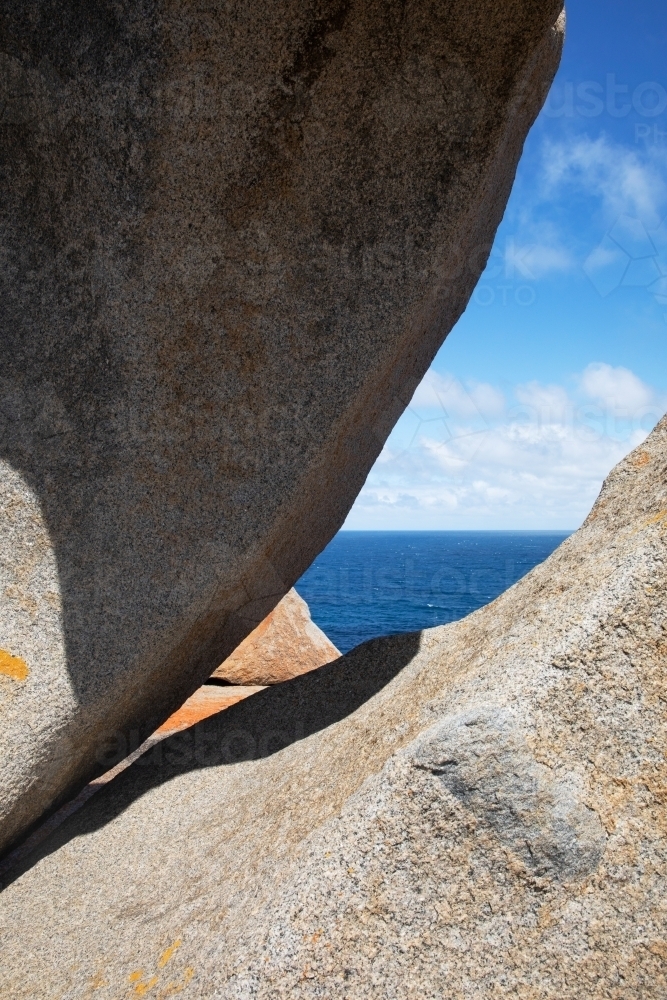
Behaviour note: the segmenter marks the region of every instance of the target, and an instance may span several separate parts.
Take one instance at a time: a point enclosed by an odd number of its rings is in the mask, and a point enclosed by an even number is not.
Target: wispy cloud
[[[466,385],[452,375],[431,370],[426,375],[415,392],[410,404],[413,409],[434,409],[451,417],[472,417],[488,415],[496,415],[502,412],[505,406],[504,396],[499,390],[487,383],[473,382]]]
[[[664,150],[658,147],[637,151],[611,141],[605,135],[592,140],[586,136],[578,136],[568,141],[546,141],[543,150],[543,197],[551,200],[557,190],[567,187],[600,199],[609,220],[624,214],[639,218],[650,228],[658,226],[667,205],[667,157]]]
[[[575,527],[587,514],[607,473],[627,452],[641,442],[667,406],[667,400],[627,368],[595,363],[570,378],[568,386],[531,382],[515,386],[507,395],[489,384],[465,385],[451,376],[430,372],[415,394],[410,407],[398,424],[348,518],[347,527],[548,527]]]
[[[580,386],[584,393],[591,399],[615,413],[622,412],[635,415],[644,408],[654,408],[664,403],[658,399],[657,394],[631,371],[623,367],[613,367],[603,362],[588,365],[580,377]]]
[[[667,215],[667,148],[656,146],[633,148],[614,142],[604,135],[594,139],[581,134],[562,140],[546,139],[528,181],[520,181],[520,207],[510,209],[481,281],[536,282],[553,275],[573,272],[586,263],[587,273],[620,269],[622,281],[630,258],[657,258],[667,235],[667,226],[660,224]],[[654,274],[637,274],[632,281],[644,287],[661,276],[657,269]],[[606,232],[607,240],[594,249]]]
[[[574,259],[571,252],[559,245],[537,244],[530,244],[524,258],[525,264],[533,280],[538,280],[552,273],[563,273],[571,270],[574,265]]]
[[[515,387],[515,395],[517,400],[531,411],[534,421],[544,425],[567,420],[572,404],[567,392],[562,386],[554,385],[543,385],[536,381],[531,382]]]
[[[502,279],[506,281],[535,281],[555,272],[567,272],[575,266],[575,261],[570,251],[565,248],[561,238],[554,227],[533,219],[523,218],[520,228],[520,237],[514,236],[507,237],[503,243],[494,246],[482,280]]]

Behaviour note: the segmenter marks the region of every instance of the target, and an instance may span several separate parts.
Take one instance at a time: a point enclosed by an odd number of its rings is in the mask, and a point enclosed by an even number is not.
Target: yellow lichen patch
[[[180,946],[182,942],[181,939],[177,939],[171,946],[166,949],[160,957],[158,963],[159,968],[163,968],[170,960],[175,952]]]
[[[663,510],[656,515],[644,521],[633,533],[634,534],[638,531],[645,529],[645,528],[658,523],[666,519],[667,517],[667,510]]]
[[[90,985],[90,989],[95,990],[102,988],[108,984],[104,977],[103,973],[100,971],[91,977]]]
[[[194,968],[188,967],[185,971],[182,982],[176,983],[172,981],[167,986],[156,998],[156,1000],[166,1000],[167,997],[171,997],[182,992],[187,984],[192,978],[194,974]]]
[[[139,980],[143,978],[144,974],[144,970],[140,969],[130,974],[128,978],[131,983]]]
[[[628,526],[627,533],[624,537],[630,538],[649,527],[667,521],[667,510],[663,510],[651,517],[641,521],[637,526],[631,529]],[[664,529],[664,525],[662,525],[660,529],[662,535]]]
[[[4,649],[0,649],[0,673],[18,681],[24,681],[28,676],[30,671],[25,661],[21,658],[13,655]]]
[[[158,981],[158,977],[154,976],[148,982],[144,983],[139,983],[135,986],[134,991],[135,995],[139,996],[143,996],[150,990],[157,985]]]

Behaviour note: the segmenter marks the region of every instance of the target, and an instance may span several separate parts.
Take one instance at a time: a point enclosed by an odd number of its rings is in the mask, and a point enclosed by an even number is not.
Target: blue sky
[[[515,184],[489,263],[464,315],[448,337],[404,416],[400,419],[346,521],[347,529],[574,529],[585,518],[609,469],[643,438],[667,407],[667,8],[663,1],[577,0],[568,7],[566,44],[562,63],[547,102],[527,140]]]

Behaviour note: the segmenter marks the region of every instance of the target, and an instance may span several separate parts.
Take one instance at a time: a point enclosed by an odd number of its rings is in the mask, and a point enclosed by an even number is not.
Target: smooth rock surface
[[[99,770],[99,748],[136,730],[145,737],[173,712],[272,609],[341,525],[384,441],[475,286],[505,206],[526,133],[542,104],[559,59],[562,35],[561,0],[413,0],[228,0],[13,0],[4,8],[0,31],[0,650],[0,849]]]
[[[478,998],[663,1000],[667,985],[667,417],[646,441],[611,473],[585,525],[541,565],[489,606],[450,626],[368,642],[330,665],[264,691],[160,744],[160,755],[137,762],[68,821],[0,895],[0,996],[116,999],[135,995],[231,998]]]
[[[312,621],[307,603],[292,588],[265,619],[213,673],[212,677],[238,685],[270,685],[284,681],[317,668],[338,658],[341,654],[320,628]]]

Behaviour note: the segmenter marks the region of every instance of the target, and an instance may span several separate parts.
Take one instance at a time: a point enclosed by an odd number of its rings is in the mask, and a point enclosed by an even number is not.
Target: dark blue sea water
[[[421,629],[451,622],[461,618],[492,600],[550,555],[567,536],[568,532],[475,531],[412,532],[366,532],[340,531],[297,583],[296,588],[309,605],[313,619],[343,653],[371,637]]]

